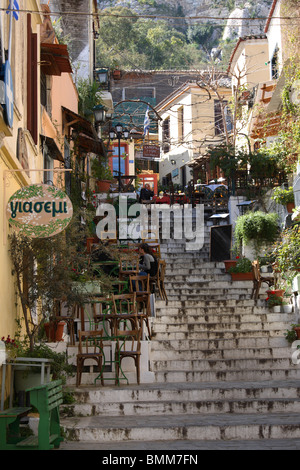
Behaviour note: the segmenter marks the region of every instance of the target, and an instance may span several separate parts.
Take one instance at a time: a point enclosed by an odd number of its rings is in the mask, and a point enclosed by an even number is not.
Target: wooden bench
[[[26,449],[37,450],[47,450],[59,447],[60,443],[63,439],[60,434],[60,422],[59,407],[62,402],[62,384],[61,380],[55,381],[26,390],[30,395],[30,404],[37,409],[39,416],[38,436],[30,436],[26,438],[20,437],[19,426],[21,417],[26,415],[32,408],[14,408],[0,412],[0,445],[0,449],[17,449],[22,450]]]
[[[31,407],[18,407],[14,408],[10,408],[6,410],[0,412],[0,450],[13,450],[17,449],[17,445],[22,438],[20,435],[20,421],[22,417],[27,416],[28,412],[31,411]]]

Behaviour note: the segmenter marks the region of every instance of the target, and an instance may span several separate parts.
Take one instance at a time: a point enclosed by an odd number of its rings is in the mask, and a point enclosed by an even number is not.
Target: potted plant
[[[5,346],[6,358],[9,359],[14,359],[17,357],[18,353],[19,346],[16,340],[10,337],[10,335],[8,335],[7,338],[3,337],[1,339]]]
[[[106,162],[102,162],[98,159],[97,158],[92,161],[91,170],[92,176],[96,179],[96,183],[98,191],[101,192],[108,192],[110,188],[111,183],[113,179],[113,177],[110,169]]]
[[[295,207],[293,187],[289,187],[288,189],[280,188],[282,187],[276,187],[273,192],[272,199],[279,204],[286,205],[287,210],[290,214]]]
[[[272,253],[275,259],[276,269],[280,272],[284,273],[288,277],[294,277],[295,273],[300,267],[300,234],[298,224],[283,231],[279,240],[274,244]]]
[[[250,259],[243,257],[245,258],[239,258],[237,261],[236,265],[231,267],[228,271],[231,275],[233,281],[244,280],[253,280],[252,263]]]
[[[286,334],[285,337],[289,343],[292,343],[298,339],[300,339],[300,325],[298,324],[292,324],[291,326],[291,330],[286,330]]]
[[[225,260],[224,259],[225,268],[226,272],[229,272],[229,269],[232,267],[236,266],[237,262],[238,262],[239,256],[235,256],[237,257],[235,259]]]
[[[281,307],[283,304],[283,298],[280,296],[275,293],[277,292],[271,291],[270,291],[269,295],[266,300],[268,308],[274,308],[274,311],[276,311],[275,308],[278,307],[277,311],[281,312]]]
[[[234,234],[235,242],[234,244],[236,251],[240,251],[241,245],[245,256],[245,249],[248,247],[256,259],[260,255],[260,251],[267,245],[270,245],[274,243],[279,232],[278,219],[278,215],[275,213],[267,213],[260,211],[256,211],[254,212],[249,212],[237,218]]]

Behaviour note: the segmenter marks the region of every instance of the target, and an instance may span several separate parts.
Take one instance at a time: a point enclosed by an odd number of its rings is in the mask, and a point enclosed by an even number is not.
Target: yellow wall
[[[15,320],[17,315],[16,298],[9,254],[8,236],[10,229],[6,217],[6,206],[10,196],[21,187],[32,183],[41,181],[42,173],[32,173],[29,179],[24,171],[12,172],[12,170],[22,170],[21,164],[17,158],[17,140],[19,127],[24,131],[25,141],[30,168],[41,169],[43,164],[38,142],[36,146],[27,128],[27,83],[26,79],[27,73],[27,14],[21,12],[18,21],[13,21],[11,65],[13,77],[14,91],[14,118],[13,127],[9,128],[4,121],[1,108],[0,117],[0,243],[0,298],[1,302],[0,319],[0,337],[9,335],[13,338],[16,328]],[[3,35],[5,39],[4,48],[8,49],[9,27],[9,19],[5,12],[2,12]],[[39,2],[19,0],[20,9],[32,10],[36,11],[39,7]],[[32,30],[39,35],[39,25],[42,20],[41,15],[36,14],[32,16]],[[37,120],[40,122],[40,115]]]

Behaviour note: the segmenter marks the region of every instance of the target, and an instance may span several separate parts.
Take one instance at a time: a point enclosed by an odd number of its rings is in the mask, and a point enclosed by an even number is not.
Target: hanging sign
[[[146,159],[152,160],[156,159],[160,157],[160,147],[156,145],[144,145],[143,150],[143,158]]]
[[[55,235],[63,231],[67,227],[71,220],[73,215],[73,208],[72,203],[67,195],[62,190],[50,185],[38,184],[25,187],[17,191],[9,200],[7,207],[7,216],[10,224],[14,230],[32,238],[47,238]]]

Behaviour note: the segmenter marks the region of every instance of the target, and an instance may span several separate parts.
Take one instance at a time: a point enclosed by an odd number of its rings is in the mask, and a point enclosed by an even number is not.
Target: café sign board
[[[146,159],[152,160],[157,159],[160,157],[160,147],[157,145],[144,145],[143,150],[143,158]]]
[[[41,184],[37,184],[22,188],[12,195],[7,206],[7,216],[10,224],[16,232],[19,232],[32,238],[47,238],[55,235],[63,231],[71,221],[73,214],[73,208],[72,203],[67,195],[62,190],[50,185]]]

